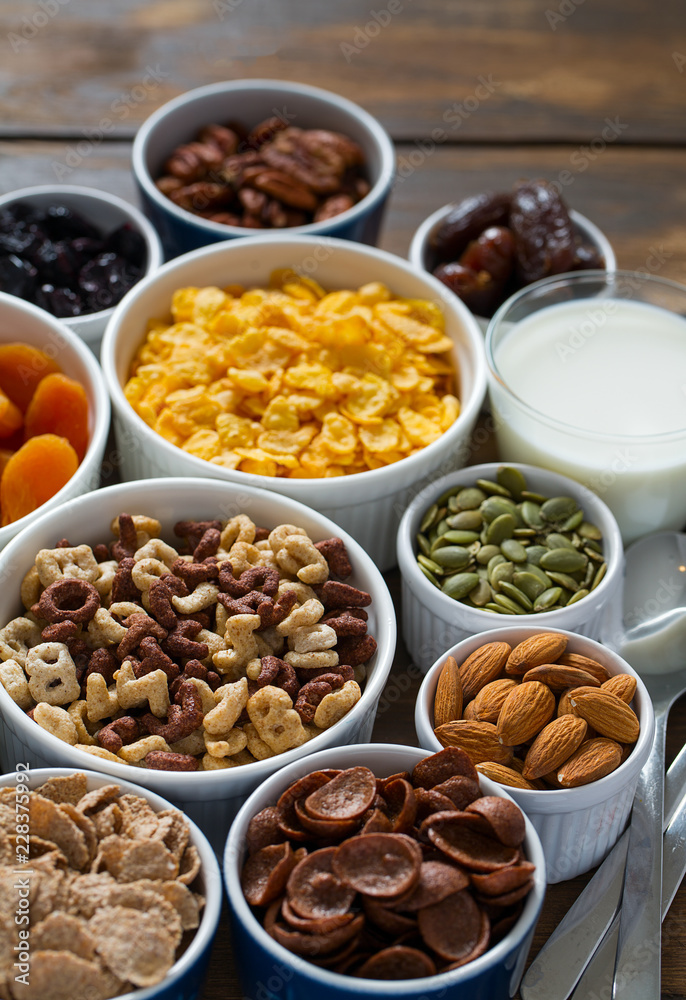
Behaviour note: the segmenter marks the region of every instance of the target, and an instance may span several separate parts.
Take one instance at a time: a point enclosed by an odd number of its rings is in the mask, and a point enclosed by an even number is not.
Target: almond
[[[474,703],[474,699],[472,699],[465,707],[463,710],[463,719],[467,721],[479,721],[476,716],[475,712]]]
[[[592,686],[587,686],[582,686],[569,688],[562,692],[559,698],[557,712],[558,717],[567,714],[579,716],[578,712],[573,706],[571,700],[572,693],[576,691],[591,691],[599,689]]]
[[[502,678],[491,682],[481,689],[473,700],[475,718],[481,721],[496,723],[503,704],[508,694],[518,684],[514,679]]]
[[[552,663],[564,652],[567,644],[567,637],[557,633],[539,633],[524,640],[514,647],[506,661],[505,670],[508,675],[523,675],[530,669],[541,664]]]
[[[571,704],[578,714],[601,735],[619,743],[632,743],[638,738],[640,727],[638,718],[632,709],[616,695],[604,689],[580,689],[572,692],[570,696]]]
[[[460,747],[466,752],[474,764],[489,761],[504,764],[508,764],[512,756],[512,750],[502,745],[499,740],[496,728],[493,724],[484,722],[460,720],[453,722],[448,722],[435,730],[435,735],[443,747],[452,746]]]
[[[629,674],[622,673],[613,676],[601,685],[602,690],[610,691],[626,703],[630,704],[635,694],[637,683],[636,679]]]
[[[611,739],[599,737],[583,742],[579,748],[557,771],[557,779],[564,788],[576,787],[599,779],[615,770],[620,765],[622,754],[622,749],[618,743]]]
[[[559,767],[576,751],[583,741],[587,732],[587,723],[582,719],[572,715],[564,715],[547,724],[537,736],[529,749],[524,762],[523,777],[529,780],[539,778]]]
[[[444,663],[439,676],[434,703],[434,725],[437,727],[447,722],[461,719],[463,703],[463,695],[458,666],[454,657],[449,656]]]
[[[476,768],[479,773],[503,785],[522,789],[535,790],[536,786],[532,783],[524,778],[519,772],[510,767],[492,762],[481,762],[476,765]]]
[[[530,681],[517,685],[508,695],[503,704],[497,723],[497,731],[500,742],[506,746],[515,746],[525,743],[539,732],[551,719],[555,711],[555,698],[551,690],[539,681]]]
[[[599,680],[601,684],[611,676],[609,670],[596,660],[577,653],[566,652],[557,658],[557,663],[561,665],[574,667],[585,671],[591,674]]]
[[[474,698],[480,689],[499,676],[511,652],[511,646],[505,642],[492,642],[478,648],[461,664],[459,669],[465,703]]]
[[[538,680],[546,684],[554,691],[562,691],[567,688],[585,685],[586,686],[601,687],[601,682],[591,674],[583,670],[569,666],[554,664],[542,664],[528,670],[523,676],[522,681]]]

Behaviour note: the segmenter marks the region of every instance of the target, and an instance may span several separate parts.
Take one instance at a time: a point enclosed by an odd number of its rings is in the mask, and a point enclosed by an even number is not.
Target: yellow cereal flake
[[[381,282],[370,282],[357,289],[328,290],[289,268],[273,273],[269,288],[246,289],[236,285],[181,288],[172,295],[169,319],[152,318],[147,335],[131,364],[124,392],[129,403],[149,426],[172,444],[219,467],[270,477],[325,478],[354,474],[395,463],[433,442],[453,424],[460,412],[451,340],[445,335],[443,315],[435,302],[398,298]]]

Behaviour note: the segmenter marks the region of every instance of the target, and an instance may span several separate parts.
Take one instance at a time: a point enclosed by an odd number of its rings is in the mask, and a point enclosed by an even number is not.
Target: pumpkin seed
[[[502,582],[512,582],[514,575],[514,567],[512,563],[507,561],[497,565],[489,575],[488,580],[494,592],[498,592],[501,588]]]
[[[447,506],[449,514],[454,514],[458,512],[459,508],[456,495],[452,494],[447,501]]]
[[[465,572],[455,574],[444,581],[441,589],[450,597],[458,600],[467,596],[480,582],[478,574]]]
[[[461,511],[451,516],[447,520],[451,529],[456,529],[474,531],[480,531],[483,522],[483,518],[480,511],[477,509],[471,510]]]
[[[469,564],[470,560],[469,553],[463,548],[459,546],[445,546],[434,551],[432,555],[433,560],[442,567],[449,569],[463,569]]]
[[[430,556],[431,546],[426,536],[422,534],[418,534],[416,537],[417,544],[423,555]]]
[[[521,501],[530,500],[539,505],[543,504],[548,498],[545,496],[536,492],[527,490],[523,490],[521,494]]]
[[[494,556],[500,555],[500,548],[496,545],[484,545],[480,547],[479,551],[476,555],[476,562],[483,565],[488,565],[490,559]]]
[[[571,548],[556,548],[549,551],[542,556],[540,562],[540,566],[545,570],[553,570],[559,572],[573,572],[585,569],[587,562],[587,558],[583,553]]]
[[[497,565],[504,563],[507,561],[502,553],[498,552],[498,554],[492,557],[489,561],[487,565],[487,570],[489,577]]]
[[[428,570],[435,575],[442,575],[443,571],[441,566],[433,560],[423,555],[419,555],[417,559],[418,564]]]
[[[500,497],[490,497],[481,504],[479,509],[485,522],[490,523],[496,519],[499,515],[508,514],[514,518],[515,505],[504,498]]]
[[[595,589],[605,577],[607,569],[607,564],[603,563],[598,570],[594,578],[591,586],[591,590]]]
[[[501,593],[496,593],[494,596],[494,603],[505,609],[511,613],[518,615],[522,615],[527,613],[523,607],[506,595]]]
[[[520,511],[523,519],[528,526],[539,529],[544,527],[544,522],[540,513],[540,505],[528,499],[521,504]]]
[[[420,532],[424,533],[431,527],[433,526],[439,508],[437,504],[433,504],[426,512],[420,524]]]
[[[549,549],[562,548],[568,548],[572,549],[575,547],[568,537],[558,532],[552,532],[547,536],[545,544]]]
[[[587,546],[585,546],[583,551],[593,562],[600,563],[605,562],[602,554],[595,551]]]
[[[436,526],[436,531],[439,536],[443,535],[451,529],[446,518],[441,518],[443,519],[439,520]]]
[[[485,479],[476,479],[476,485],[487,493],[509,498],[511,495],[508,489],[497,482]]]
[[[567,602],[566,606],[573,604],[582,599],[590,593],[589,589],[584,588],[580,588],[577,592],[573,594]]]
[[[527,550],[520,542],[512,538],[503,540],[501,544],[501,552],[507,559],[515,563],[522,563],[527,561]]]
[[[574,499],[570,497],[554,497],[544,502],[541,506],[541,516],[543,520],[552,523],[564,521],[576,512],[578,505]]]
[[[550,570],[549,570],[547,575],[555,583],[565,588],[575,594],[580,588],[579,583],[567,574]]]
[[[532,602],[547,588],[547,584],[543,582],[532,573],[525,571],[514,573],[513,580],[514,585],[525,594]]]
[[[535,599],[534,604],[534,612],[543,611],[547,610],[558,602],[562,595],[562,588],[558,587],[554,587],[546,590]]]
[[[500,594],[504,594],[516,602],[528,612],[533,612],[533,604],[526,594],[519,589],[514,583],[509,583],[504,580],[501,584]],[[496,600],[495,595],[493,600]]]
[[[524,476],[520,470],[511,466],[501,466],[496,473],[496,477],[498,484],[507,490],[511,496],[517,499],[526,488],[526,481]]]
[[[487,498],[487,494],[482,490],[475,487],[468,487],[460,490],[457,494],[456,498],[459,510],[477,509],[483,501]]]
[[[500,544],[507,538],[511,538],[515,527],[515,519],[510,513],[503,513],[497,517],[489,524],[486,535],[487,539],[487,543],[496,544]]]
[[[485,610],[500,614],[515,614],[515,612],[506,609],[498,604],[494,602],[490,602],[486,605],[485,605],[483,610]]]
[[[449,529],[443,536],[443,539],[452,544],[461,545],[469,545],[479,540],[479,536],[478,532],[473,531]]]
[[[545,545],[531,545],[527,547],[527,558],[529,563],[538,564],[542,555],[546,553],[548,550]]]
[[[436,577],[424,566],[419,562],[419,569],[425,576],[435,587],[440,588],[440,584]]]
[[[582,521],[578,529],[580,535],[586,539],[600,542],[602,538],[602,534],[599,528],[590,522]]]
[[[532,563],[529,560],[523,567],[524,571],[531,573],[543,583],[546,589],[551,586],[551,582],[548,576],[539,565]]]
[[[538,533],[535,528],[525,527],[521,527],[517,526],[514,531],[513,536],[520,540],[525,541],[536,537]]]
[[[580,508],[566,520],[561,527],[561,531],[572,531],[578,527],[583,521],[583,512]]]
[[[478,607],[482,607],[493,600],[493,596],[491,588],[486,580],[481,579],[476,588],[470,592],[469,597],[473,604]]]

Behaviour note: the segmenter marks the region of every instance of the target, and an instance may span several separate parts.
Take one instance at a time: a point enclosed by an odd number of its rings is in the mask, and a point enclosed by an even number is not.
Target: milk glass
[[[509,298],[492,317],[486,336],[490,403],[501,460],[534,464],[570,476],[600,495],[615,515],[625,544],[655,530],[684,528],[686,520],[686,286],[642,272],[616,271],[582,271],[541,280]]]

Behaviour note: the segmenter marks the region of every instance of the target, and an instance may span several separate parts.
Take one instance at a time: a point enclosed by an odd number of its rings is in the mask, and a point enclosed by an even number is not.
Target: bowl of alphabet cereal
[[[209,480],[188,478],[143,481],[104,488],[39,519],[1,552],[0,573],[7,582],[0,596],[0,705],[4,770],[23,759],[33,766],[56,765],[91,769],[138,783],[170,799],[196,821],[216,847],[223,842],[231,819],[249,793],[268,775],[309,752],[368,739],[395,648],[396,626],[392,600],[381,574],[358,544],[331,521],[297,502],[262,491]]]
[[[74,1000],[78,998],[138,1000],[192,1000],[201,992],[221,911],[221,877],[214,851],[200,829],[165,799],[137,785],[88,770],[45,768],[31,770],[26,762],[17,762],[13,771],[0,777],[0,910],[2,914],[3,946],[0,956],[0,996],[13,1000]]]

